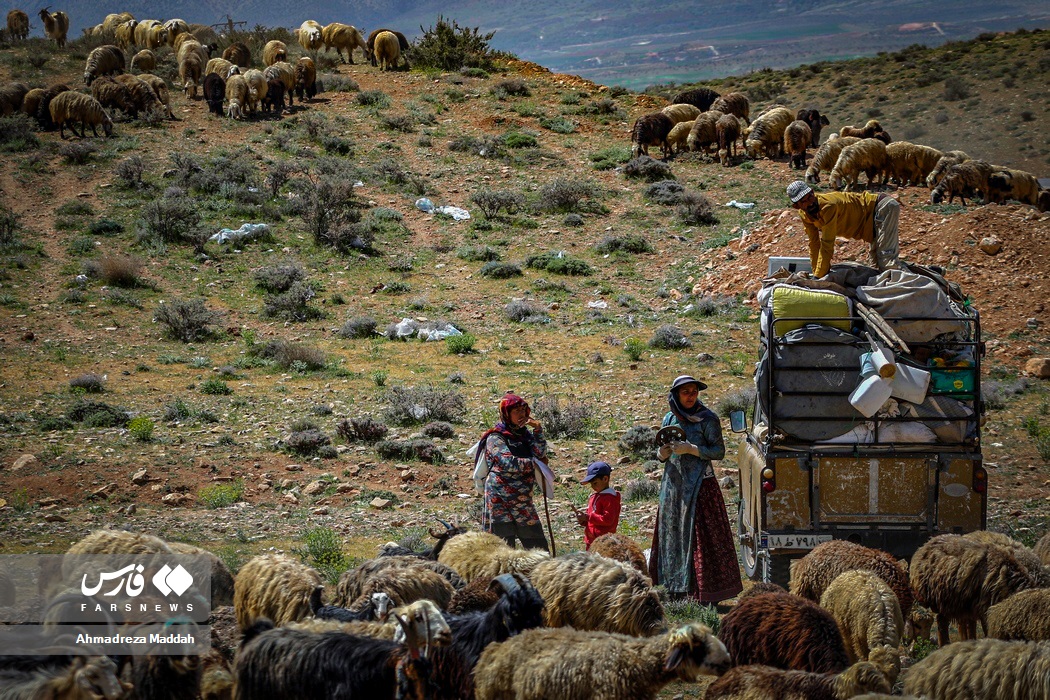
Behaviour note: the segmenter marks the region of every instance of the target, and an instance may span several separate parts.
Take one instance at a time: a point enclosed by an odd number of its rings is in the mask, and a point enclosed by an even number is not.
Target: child
[[[616,532],[618,525],[621,508],[621,497],[619,492],[610,487],[611,469],[610,465],[603,461],[596,461],[588,466],[586,475],[580,483],[589,483],[594,493],[590,496],[586,513],[577,512],[578,523],[586,529],[584,535],[587,550],[595,538],[603,534]]]

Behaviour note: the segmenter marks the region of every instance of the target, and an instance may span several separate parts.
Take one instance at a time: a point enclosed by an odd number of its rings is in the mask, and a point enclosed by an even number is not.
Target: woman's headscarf
[[[699,390],[703,390],[707,388],[706,384],[688,375],[681,375],[675,379],[669,392],[668,400],[671,411],[678,417],[680,421],[686,421],[694,423],[700,422],[701,418],[700,414],[706,409],[703,403],[698,399],[692,408],[686,409],[680,401],[678,393],[681,388],[689,384],[696,384]]]
[[[527,402],[518,395],[509,392],[501,399],[499,408],[500,420],[493,428],[485,432],[480,439],[480,444],[482,448],[490,435],[498,433],[504,437],[511,453],[518,457],[532,458],[532,435],[526,426],[517,427],[512,423],[510,415],[511,410],[519,406],[525,406],[527,419],[531,414],[531,410]],[[485,450],[480,449],[479,454]]]

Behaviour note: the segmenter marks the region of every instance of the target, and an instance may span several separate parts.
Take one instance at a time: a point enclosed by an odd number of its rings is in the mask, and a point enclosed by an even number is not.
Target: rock
[[[982,239],[978,247],[985,253],[993,256],[999,253],[1002,248],[1002,243],[996,236],[990,236]]]
[[[712,362],[714,358],[712,354],[704,352],[700,352],[696,357],[697,363],[704,364]]]
[[[289,489],[296,486],[296,482],[291,479],[284,479],[280,481],[279,487],[283,489]]]
[[[345,494],[349,492],[354,490],[353,485],[348,483],[339,483],[336,488],[336,493],[341,494]]]
[[[412,481],[415,477],[414,473],[409,469],[405,469],[400,472],[400,478],[403,482]]]
[[[147,484],[150,480],[147,474],[147,469],[141,469],[134,473],[131,478],[131,482],[136,485],[143,485]]]
[[[326,487],[326,483],[320,480],[315,480],[307,485],[303,490],[303,493],[307,495],[314,495],[323,492]]]
[[[302,466],[298,464],[289,464],[291,465],[286,465],[285,470],[291,472],[300,471],[304,470]]]
[[[282,496],[282,500],[289,503],[297,505],[299,502],[299,500],[295,494],[291,493],[287,493]]]
[[[370,507],[377,509],[384,509],[389,507],[392,503],[389,499],[385,499],[380,497],[376,497],[369,503]]]
[[[110,483],[95,490],[89,495],[89,499],[102,498],[106,498],[110,494],[117,490],[117,483]]]
[[[725,489],[729,489],[733,488],[736,484],[732,477],[726,476],[721,479],[719,483],[721,488]]]
[[[1036,317],[1031,317],[1026,320],[1026,327],[1033,329],[1038,329],[1039,325],[1039,321]]]
[[[134,515],[137,510],[136,504],[132,503],[127,506],[119,512],[126,516],[130,516]]]
[[[318,507],[320,508],[315,508],[312,512],[313,515],[326,515],[329,513],[329,509],[326,507]]]
[[[188,495],[180,493],[170,493],[163,496],[161,500],[163,504],[174,507],[180,506],[191,499]]]
[[[1040,379],[1050,379],[1050,358],[1032,358],[1025,363],[1025,371],[1029,374]]]
[[[38,502],[41,507],[47,507],[56,505],[60,503],[60,499],[56,498],[46,498],[42,499]]]
[[[621,465],[629,463],[631,460],[631,458],[627,456],[623,456],[618,459],[616,463],[617,465]]]
[[[60,515],[53,513],[49,513],[43,516],[43,518],[46,522],[57,522],[61,523],[63,522],[67,522],[67,519]]]
[[[21,455],[15,460],[10,469],[12,471],[18,471],[37,462],[37,458],[33,454],[27,453]]]

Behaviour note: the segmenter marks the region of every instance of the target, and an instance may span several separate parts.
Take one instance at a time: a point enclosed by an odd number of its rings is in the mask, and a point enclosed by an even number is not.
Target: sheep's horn
[[[403,617],[396,612],[392,612],[392,614],[401,628],[405,635],[405,642],[411,657],[414,658],[419,658],[418,640],[415,634],[415,631],[409,623],[407,619]]]
[[[493,579],[492,583],[499,586],[508,594],[517,590],[521,587],[518,581],[513,574],[507,573],[498,576]]]
[[[435,518],[441,524],[448,530],[454,529],[453,528],[449,523],[444,520],[440,518]]]

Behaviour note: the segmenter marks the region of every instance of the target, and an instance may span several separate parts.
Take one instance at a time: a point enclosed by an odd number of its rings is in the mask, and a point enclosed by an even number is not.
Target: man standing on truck
[[[831,267],[835,238],[863,240],[869,243],[872,258],[880,271],[898,267],[899,246],[898,237],[899,203],[887,194],[838,192],[816,194],[804,181],[794,181],[786,189],[793,208],[798,210],[808,238],[812,273],[816,277],[824,277]]]

